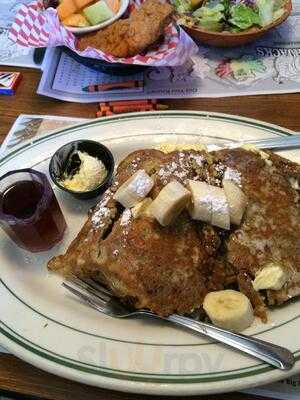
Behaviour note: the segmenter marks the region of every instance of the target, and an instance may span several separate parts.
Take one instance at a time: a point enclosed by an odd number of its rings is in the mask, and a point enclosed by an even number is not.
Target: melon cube
[[[115,15],[105,2],[104,0],[101,0],[96,3],[88,7],[83,10],[84,14],[88,20],[92,25],[96,25],[100,23],[113,17]]]
[[[105,0],[106,3],[112,11],[116,14],[117,14],[120,8],[120,1],[118,0]]]
[[[71,15],[62,21],[64,25],[76,27],[85,27],[90,26],[89,22],[87,20],[83,15],[79,14],[73,14]]]
[[[63,0],[59,5],[57,8],[57,11],[59,18],[61,21],[65,19],[76,12],[77,8],[77,7],[73,0]]]
[[[77,7],[77,10],[79,10],[83,8],[94,1],[95,0],[73,0],[75,3]]]

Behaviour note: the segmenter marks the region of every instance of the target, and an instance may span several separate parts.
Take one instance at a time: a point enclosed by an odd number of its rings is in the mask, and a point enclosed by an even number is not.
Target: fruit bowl
[[[98,24],[93,25],[89,26],[79,27],[64,25],[65,28],[69,31],[75,34],[81,35],[82,34],[93,32],[101,29],[111,24],[120,18],[124,14],[127,9],[129,4],[129,0],[120,0],[120,6],[118,12],[110,18]]]
[[[193,38],[200,43],[206,44],[218,47],[231,47],[240,46],[252,42],[256,40],[270,31],[274,28],[278,26],[286,20],[290,14],[292,9],[292,4],[291,0],[288,0],[285,5],[285,11],[280,18],[274,21],[270,24],[262,28],[252,28],[246,31],[235,33],[230,32],[226,31],[220,32],[216,32],[208,31],[199,27],[194,26],[190,27],[185,25],[181,25],[184,30]]]

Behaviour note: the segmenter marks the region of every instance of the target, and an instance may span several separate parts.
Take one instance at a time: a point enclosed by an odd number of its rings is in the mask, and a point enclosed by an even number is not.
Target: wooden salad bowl
[[[240,46],[252,42],[256,40],[274,28],[280,25],[287,19],[290,14],[292,10],[292,0],[287,0],[285,7],[285,11],[283,15],[279,18],[270,24],[262,28],[252,28],[246,31],[237,33],[233,33],[225,31],[223,32],[212,32],[202,29],[198,27],[190,27],[183,25],[182,26],[188,34],[200,43],[202,43],[218,47],[231,47]]]

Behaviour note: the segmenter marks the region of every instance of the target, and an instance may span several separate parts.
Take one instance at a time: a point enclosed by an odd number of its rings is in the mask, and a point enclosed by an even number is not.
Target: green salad
[[[178,22],[189,26],[198,26],[209,31],[218,32],[226,31],[235,32],[239,32],[247,30],[254,27],[263,27],[271,23],[281,17],[285,10],[285,6],[286,0],[209,0],[205,1],[201,0],[173,0],[173,4],[181,17]]]

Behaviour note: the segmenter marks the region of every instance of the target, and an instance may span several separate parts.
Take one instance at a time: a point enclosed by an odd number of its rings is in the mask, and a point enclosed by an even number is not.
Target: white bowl
[[[118,13],[113,16],[112,18],[105,21],[96,25],[84,27],[73,27],[64,25],[65,28],[75,34],[83,34],[95,31],[103,28],[111,24],[117,20],[124,14],[128,7],[129,1],[130,0],[121,0],[121,4]]]

